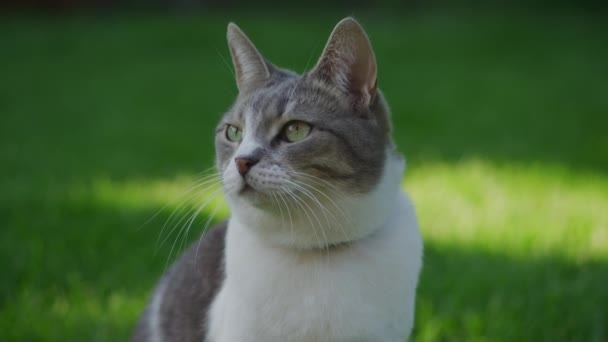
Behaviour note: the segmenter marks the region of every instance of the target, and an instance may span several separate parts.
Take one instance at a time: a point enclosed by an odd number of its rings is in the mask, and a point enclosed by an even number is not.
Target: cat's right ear
[[[338,23],[331,34],[320,59],[311,74],[340,90],[347,96],[351,96],[363,105],[368,106],[376,96],[377,86],[377,68],[374,53],[366,33],[360,25],[351,17],[344,19]]]
[[[227,30],[227,39],[235,71],[237,86],[240,92],[246,92],[254,88],[262,82],[267,80],[270,76],[270,72],[269,67],[265,60],[255,47],[248,37],[242,32],[238,26],[233,23],[229,23]]]

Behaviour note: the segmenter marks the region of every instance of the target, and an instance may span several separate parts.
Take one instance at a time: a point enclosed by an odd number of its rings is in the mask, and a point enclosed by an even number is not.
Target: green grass
[[[419,289],[415,341],[499,341],[536,340],[600,341],[608,339],[608,44],[608,25],[599,17],[565,14],[432,13],[403,16],[363,13],[360,17],[370,34],[379,60],[380,84],[392,106],[396,141],[409,160],[404,185],[415,199],[426,245],[425,264]],[[338,15],[240,15],[162,15],[54,18],[38,17],[3,18],[0,25],[0,208],[0,328],[2,340],[95,341],[125,341],[169,255],[172,240],[156,252],[155,245],[162,226],[174,205],[142,227],[151,216],[186,188],[198,173],[213,164],[212,128],[235,94],[224,38],[227,20],[237,20],[266,56],[281,65],[301,71],[315,61]],[[202,228],[208,212],[196,224]]]

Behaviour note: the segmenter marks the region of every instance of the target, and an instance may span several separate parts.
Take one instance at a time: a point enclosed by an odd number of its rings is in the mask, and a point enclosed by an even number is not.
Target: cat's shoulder
[[[225,277],[224,270],[224,253],[227,222],[223,222],[204,232],[175,262],[172,266],[163,276],[154,293],[150,304],[146,309],[134,333],[132,340],[137,342],[155,340],[166,341],[203,341],[206,331],[207,311],[223,283]]]
[[[203,266],[210,264],[214,264],[216,265],[223,259],[222,255],[225,247],[225,240],[228,222],[224,221],[214,226],[203,232],[200,238],[192,243],[190,247],[186,250],[178,262],[185,262],[189,267],[193,267],[199,269]]]
[[[227,222],[222,222],[203,232],[199,239],[193,242],[176,261],[167,274],[167,278],[174,278],[173,281],[178,280],[177,283],[190,282],[194,283],[192,285],[202,282],[209,285],[219,285],[223,277],[225,241],[227,229]],[[216,289],[207,289],[211,291]]]

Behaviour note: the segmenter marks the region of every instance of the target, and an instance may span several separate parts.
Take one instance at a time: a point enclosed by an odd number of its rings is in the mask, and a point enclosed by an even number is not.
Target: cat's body
[[[281,70],[266,62],[239,29],[230,25],[228,36],[240,92],[238,100],[219,125],[216,138],[217,162],[232,215],[227,223],[207,233],[199,246],[192,246],[161,280],[135,332],[133,341],[265,342],[359,341],[363,342],[402,341],[409,336],[413,324],[416,287],[421,266],[422,244],[413,207],[400,185],[405,163],[395,151],[391,141],[388,108],[376,87],[375,59],[364,32],[353,19],[345,19],[336,27],[320,61],[312,71],[302,76]]]

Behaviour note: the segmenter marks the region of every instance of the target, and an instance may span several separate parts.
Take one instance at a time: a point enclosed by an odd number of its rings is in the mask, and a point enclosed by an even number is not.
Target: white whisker
[[[162,207],[154,214],[139,227],[138,230],[145,226],[158,216],[161,212],[187,194],[205,184],[207,180],[213,177],[218,177],[219,173],[212,173],[214,174],[205,175],[201,177],[196,178],[192,183],[196,184],[192,186],[173,199],[168,202]],[[202,171],[205,173],[212,168]],[[203,182],[203,185],[198,183]]]
[[[194,197],[201,196],[208,191],[219,184],[218,179],[210,179],[206,181],[191,188],[193,190],[202,186],[208,186],[190,195],[187,198],[182,200],[179,204],[172,212],[163,225],[160,232],[156,242],[156,248],[158,248],[158,244],[166,227],[174,221],[173,217],[177,214],[178,217],[185,209],[184,205],[191,201]]]
[[[290,222],[290,229],[292,240],[294,237],[294,228],[293,221],[290,209],[289,210],[289,206],[287,202],[283,196],[279,191],[277,194],[281,199],[285,205],[288,215]],[[284,190],[282,187],[281,190]]]
[[[181,234],[181,233],[185,227],[191,225],[198,216],[203,209],[217,196],[217,192],[221,189],[216,189],[207,200],[204,204],[199,207],[198,208],[194,214],[190,215],[188,220],[183,224],[178,233],[177,237],[172,246],[168,257],[167,262],[168,263],[174,249],[177,240]],[[166,237],[161,244],[162,245],[167,240],[170,235]],[[179,226],[179,222],[174,229],[173,227],[173,231]]]
[[[287,181],[298,189],[305,195],[310,198],[313,202],[317,204],[324,215],[327,223],[327,228],[331,227],[327,213],[328,211],[316,197],[302,186],[292,181]],[[311,210],[319,223],[321,232],[325,241],[324,242],[324,246],[326,253],[327,258],[326,262],[329,263],[329,242],[324,228],[320,221],[314,212],[311,207]],[[338,224],[340,223],[336,221]]]
[[[197,260],[198,253],[202,239],[206,233],[209,226],[215,216],[216,215],[219,208],[219,204],[216,204],[216,205],[213,211],[206,222],[198,241],[197,246],[195,253],[195,260]]]
[[[157,240],[156,246],[157,250],[161,247],[172,234],[179,225],[183,222],[186,217],[189,217],[190,213],[196,210],[196,206],[191,208],[175,223],[171,223],[178,219],[173,219],[177,210],[187,202],[185,200],[179,207],[175,209],[171,215],[167,220],[163,226]],[[202,196],[209,191],[213,189],[212,194],[216,192],[218,188],[214,189],[212,188],[218,185],[217,183],[214,183],[190,197],[186,200],[188,201],[197,196]],[[169,224],[175,226],[169,231],[168,235],[164,238],[160,244],[157,242],[160,240],[165,229]],[[179,217],[186,207],[180,209],[177,215]]]
[[[296,193],[292,191],[288,191],[287,194],[289,194],[301,208],[308,219],[311,225],[311,228],[317,240],[317,243],[322,244],[322,242],[318,234],[311,217],[306,209],[303,205],[303,204],[307,206],[311,211],[311,212],[314,216],[314,212],[306,202],[299,197]],[[321,227],[321,223],[317,216],[315,215],[316,219]]]

